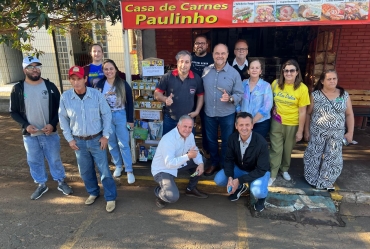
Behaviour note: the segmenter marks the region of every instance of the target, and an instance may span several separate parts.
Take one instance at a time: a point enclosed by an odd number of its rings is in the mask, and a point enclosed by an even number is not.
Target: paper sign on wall
[[[164,62],[162,59],[154,58],[149,58],[142,61],[142,72],[143,76],[160,76],[164,74]]]
[[[156,120],[160,120],[160,111],[144,110],[140,110],[140,119],[147,119]]]

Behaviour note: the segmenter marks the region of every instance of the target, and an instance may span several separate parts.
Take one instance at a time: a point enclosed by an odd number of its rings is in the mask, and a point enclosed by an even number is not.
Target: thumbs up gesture
[[[173,95],[171,92],[170,96],[167,97],[165,102],[167,106],[171,106],[173,102]]]
[[[228,102],[230,98],[230,95],[225,91],[227,90],[223,90],[223,93],[221,98],[219,99],[223,102]]]

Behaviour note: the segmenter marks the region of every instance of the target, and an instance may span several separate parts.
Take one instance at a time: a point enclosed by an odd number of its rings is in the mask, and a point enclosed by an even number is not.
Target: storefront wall
[[[343,25],[341,32],[337,58],[336,63],[336,69],[338,72],[340,80],[338,83],[346,89],[370,89],[370,25]],[[192,29],[156,29],[157,57],[165,60],[165,64],[176,64],[175,56],[178,51],[183,50],[187,50],[192,51]]]
[[[346,89],[355,89],[366,90],[370,89],[370,25],[343,25],[342,28],[338,52],[336,68],[339,75],[339,84]]]
[[[182,50],[187,50],[192,53],[192,29],[158,29],[154,32],[156,32],[156,42],[157,58],[163,59],[165,64],[176,64],[176,60],[175,57],[177,53]]]

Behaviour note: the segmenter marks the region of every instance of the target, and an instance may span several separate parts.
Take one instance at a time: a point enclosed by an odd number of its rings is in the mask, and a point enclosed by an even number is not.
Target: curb
[[[364,204],[370,205],[370,192],[358,191],[340,189],[336,191],[330,193],[322,191],[318,191],[318,193],[329,194],[333,201],[343,202],[347,203]],[[302,189],[298,188],[276,187],[269,187],[269,192],[287,194],[292,194],[305,195],[308,193]],[[66,179],[70,182],[83,182],[79,174],[67,174]],[[9,172],[0,172],[0,177],[9,177],[16,178],[24,178],[24,176],[18,172],[17,174],[12,174]],[[145,176],[135,175],[136,181],[149,181],[153,182],[153,186],[156,185],[152,176]],[[214,181],[205,179],[203,180],[199,180],[198,184],[204,186],[217,187]],[[186,184],[190,180],[183,178],[176,178],[174,182],[181,184]],[[120,185],[127,185],[127,178],[124,173],[120,178],[115,178],[120,182],[126,182]],[[218,194],[223,191],[214,191]],[[30,177],[28,171],[27,173],[27,177]],[[337,185],[335,189],[339,189]],[[134,187],[135,185],[129,185]]]

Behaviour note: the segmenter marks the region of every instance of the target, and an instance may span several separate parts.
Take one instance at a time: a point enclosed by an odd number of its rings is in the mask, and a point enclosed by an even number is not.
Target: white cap
[[[31,56],[28,56],[24,58],[22,64],[24,70],[28,65],[29,65],[33,63],[39,63],[37,64],[42,65],[39,60],[35,57]]]

